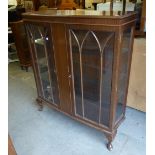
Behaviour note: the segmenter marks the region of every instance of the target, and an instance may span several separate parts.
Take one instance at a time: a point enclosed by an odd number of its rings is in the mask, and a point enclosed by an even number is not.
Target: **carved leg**
[[[113,147],[112,142],[114,139],[116,135],[117,131],[117,130],[111,134],[107,134],[106,136],[108,140],[107,147],[109,151],[112,151]]]
[[[37,102],[39,106],[39,109],[37,110],[42,111],[43,109],[43,104],[41,100],[40,99],[36,99]]]
[[[27,73],[28,71],[28,67],[25,67],[26,71]]]
[[[24,68],[25,67],[21,66],[21,70],[24,70]]]
[[[107,145],[108,150],[111,151],[112,151],[113,147],[112,142],[108,142]]]

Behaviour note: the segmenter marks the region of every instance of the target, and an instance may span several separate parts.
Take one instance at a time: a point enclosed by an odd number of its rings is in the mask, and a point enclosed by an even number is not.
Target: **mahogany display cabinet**
[[[107,147],[110,151],[112,148],[112,142],[116,134],[118,127],[125,117],[126,100],[128,87],[131,62],[136,15],[134,12],[105,12],[82,10],[49,10],[45,11],[27,13],[23,14],[24,23],[26,27],[32,59],[34,72],[38,95],[37,100],[42,110],[43,104],[47,104],[57,110],[69,116],[74,119],[104,132],[108,140]]]
[[[31,65],[31,55],[29,49],[27,37],[26,32],[23,21],[21,20],[19,21],[11,22],[9,23],[11,27],[11,31],[12,30],[15,41],[15,45],[17,50],[17,54],[20,64],[22,71],[24,68],[27,72],[28,71],[28,67],[32,66]]]

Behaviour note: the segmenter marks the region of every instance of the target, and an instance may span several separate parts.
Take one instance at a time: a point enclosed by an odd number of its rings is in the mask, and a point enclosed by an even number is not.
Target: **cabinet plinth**
[[[72,118],[104,132],[108,140],[107,149],[112,150],[112,142],[117,132],[118,127],[125,117],[126,102],[129,79],[132,53],[134,30],[136,18],[136,14],[133,12],[105,12],[81,10],[51,10],[49,11],[27,13],[23,14],[24,24],[25,24],[28,36],[35,78],[38,94],[38,102],[41,107],[45,103],[59,111],[64,113]]]

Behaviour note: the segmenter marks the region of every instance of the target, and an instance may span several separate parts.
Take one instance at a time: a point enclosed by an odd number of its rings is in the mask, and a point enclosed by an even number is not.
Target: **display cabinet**
[[[136,14],[133,12],[105,12],[82,10],[52,10],[48,11],[25,13],[23,16],[29,40],[29,47],[31,52],[34,72],[38,95],[37,100],[41,108],[46,104],[74,119],[104,132],[108,140],[107,146],[110,151],[112,148],[112,142],[116,134],[118,127],[125,117],[125,111],[130,69],[132,53],[134,29],[136,18]]]
[[[24,25],[22,20],[14,22],[10,22],[11,29],[14,37],[15,39],[15,44],[17,52],[17,55],[20,63],[21,69],[26,69],[24,70],[28,71],[28,67],[32,66],[31,65],[31,57],[30,52],[28,46],[28,42],[26,33]]]

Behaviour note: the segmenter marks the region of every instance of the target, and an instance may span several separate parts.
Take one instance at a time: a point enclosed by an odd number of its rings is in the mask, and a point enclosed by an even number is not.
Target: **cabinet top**
[[[74,10],[52,10],[48,9],[50,10],[37,11],[29,12],[23,14],[24,19],[25,18],[32,17],[32,18],[39,17],[47,17],[45,18],[50,17],[48,18],[53,17],[64,17],[71,18],[69,17],[80,18],[102,18],[100,19],[109,18],[120,19],[125,18],[131,16],[135,16],[136,14],[135,12],[127,11],[129,12],[115,11],[104,11],[88,10],[84,10],[80,9]]]

